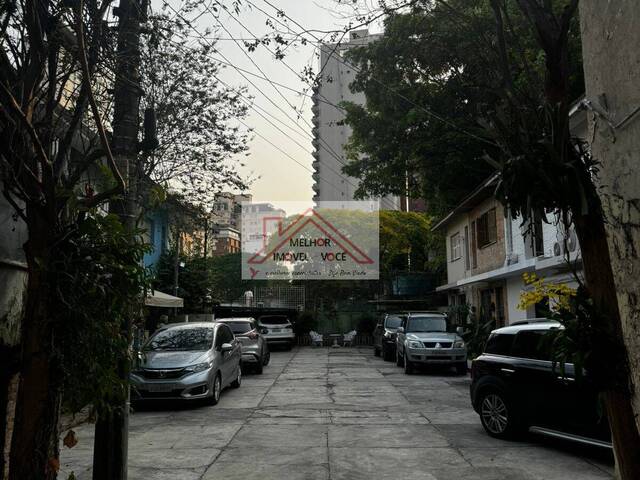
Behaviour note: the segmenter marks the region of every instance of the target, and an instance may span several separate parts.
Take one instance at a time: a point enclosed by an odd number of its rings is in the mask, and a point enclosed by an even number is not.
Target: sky
[[[256,108],[251,110],[245,122],[255,130],[249,145],[249,155],[241,159],[247,166],[239,171],[245,177],[254,178],[248,191],[254,196],[254,202],[268,201],[276,204],[280,201],[296,201],[311,204],[313,194],[311,128],[311,99],[289,90],[278,88],[280,94],[268,81],[246,74],[246,79],[232,67],[225,67],[220,76],[226,82],[234,86],[246,86]],[[198,19],[197,28],[202,31],[207,27],[214,29],[219,39],[217,56],[222,60],[226,57],[232,64],[262,76],[258,67],[272,80],[300,92],[309,86],[298,77],[305,66],[310,64],[318,71],[318,61],[314,44],[288,48],[283,62],[277,59],[263,46],[250,53],[241,41],[239,46],[228,38],[245,38],[272,33],[273,29],[266,25],[267,15],[259,11],[256,6],[275,16],[276,11],[263,0],[251,0],[255,7],[242,0],[241,13],[236,17],[246,29],[229,14],[220,9],[219,22],[208,12]],[[347,22],[328,8],[335,8],[335,0],[267,0],[273,5],[284,11],[290,17],[308,29],[329,30],[338,29]],[[256,109],[265,111],[281,120],[285,125],[270,118],[282,131],[280,131],[257,113]],[[302,119],[290,106],[303,109]],[[231,5],[230,0],[224,0],[225,5]],[[300,29],[292,23],[292,28]]]

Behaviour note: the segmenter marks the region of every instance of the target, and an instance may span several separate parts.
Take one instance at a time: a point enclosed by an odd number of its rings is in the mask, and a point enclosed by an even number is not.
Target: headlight
[[[423,344],[421,342],[417,341],[410,341],[409,344],[409,348],[423,348]]]
[[[465,347],[465,342],[461,340],[459,341],[454,342],[453,347],[454,348],[461,348]]]
[[[211,367],[211,363],[207,362],[203,363],[202,363],[187,367],[184,369],[188,372],[195,373],[207,370]]]

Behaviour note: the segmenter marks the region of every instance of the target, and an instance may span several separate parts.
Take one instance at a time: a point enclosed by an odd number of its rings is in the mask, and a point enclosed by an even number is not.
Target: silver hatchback
[[[222,391],[226,386],[239,387],[241,383],[241,345],[228,325],[204,322],[169,325],[157,331],[144,345],[138,355],[137,364],[130,375],[132,391],[132,400],[182,399],[187,400],[204,399],[214,406],[218,401]]]

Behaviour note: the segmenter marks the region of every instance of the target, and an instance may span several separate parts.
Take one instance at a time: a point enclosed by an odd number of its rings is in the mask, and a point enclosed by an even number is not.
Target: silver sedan
[[[138,356],[138,361],[130,376],[133,400],[178,399],[190,400],[203,399],[214,405],[218,403],[222,391],[226,386],[239,387],[241,383],[241,345],[227,325],[211,323],[187,323],[181,324],[169,325],[159,330],[146,342]]]

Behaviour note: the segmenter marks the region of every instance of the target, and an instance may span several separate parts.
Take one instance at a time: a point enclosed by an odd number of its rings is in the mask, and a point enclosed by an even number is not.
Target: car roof
[[[525,323],[516,322],[516,324],[511,325],[502,327],[492,331],[492,333],[503,334],[515,334],[521,331],[548,330],[553,328],[558,329],[564,328],[561,323],[551,320],[538,320]]]
[[[228,322],[232,322],[230,321],[237,322],[252,322],[256,321],[255,318],[251,317],[226,317],[222,318],[219,318],[214,321],[223,323]]]
[[[418,311],[414,312],[407,312],[407,315],[412,316],[417,316],[428,315],[430,316],[435,315],[439,315],[445,317],[447,316],[446,313],[441,312],[437,311]]]
[[[180,323],[173,323],[167,324],[159,329],[164,330],[176,328],[207,327],[213,327],[217,326],[215,322],[182,322]]]

